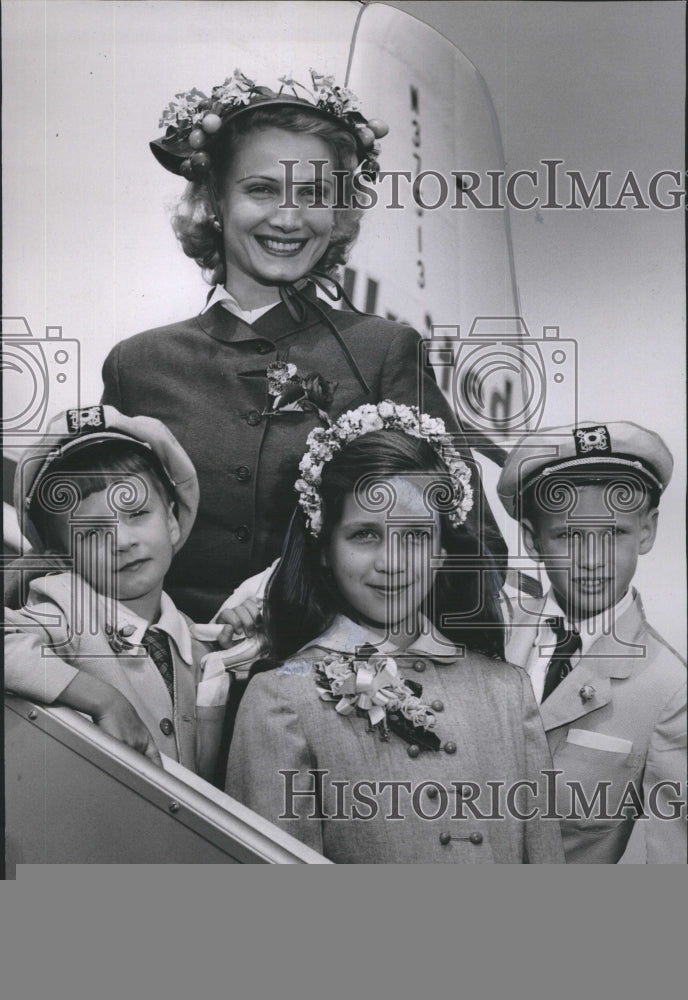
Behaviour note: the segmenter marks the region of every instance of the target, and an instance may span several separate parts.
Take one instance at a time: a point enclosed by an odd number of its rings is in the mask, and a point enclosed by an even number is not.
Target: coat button
[[[160,729],[162,733],[166,736],[170,736],[174,731],[174,727],[172,721],[168,718],[163,718],[160,722]]]
[[[439,841],[442,846],[447,846],[451,841],[451,834],[447,832],[442,832],[439,836]]]
[[[245,419],[247,423],[251,426],[256,426],[262,422],[262,416],[260,412],[256,410],[252,410],[246,415]]]
[[[417,758],[420,754],[420,748],[417,744],[413,744],[408,747],[407,753],[409,757],[413,758]]]
[[[242,481],[246,481],[250,479],[251,475],[251,471],[248,467],[244,465],[239,465],[235,470],[235,476],[237,480]]]
[[[422,660],[417,660],[413,662],[413,668],[415,672],[421,673],[426,670],[426,663]]]
[[[439,699],[435,699],[431,704],[431,708],[436,712],[442,712],[444,709],[444,703]]]
[[[250,537],[250,528],[246,525],[239,525],[234,532],[235,537],[237,541],[242,542],[246,542]]]
[[[475,832],[469,835],[469,840],[472,844],[477,845],[481,844],[483,841],[483,836],[480,832]]]
[[[456,753],[457,749],[457,744],[453,741],[448,741],[444,744],[443,748],[446,753],[451,755]]]
[[[439,795],[438,788],[434,785],[430,785],[426,790],[427,797],[432,800],[436,799]]]

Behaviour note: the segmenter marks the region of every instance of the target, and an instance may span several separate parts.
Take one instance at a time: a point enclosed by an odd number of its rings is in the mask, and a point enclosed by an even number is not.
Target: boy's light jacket
[[[193,637],[191,621],[169,603],[178,616],[176,638],[170,638],[174,672],[174,706],[157,666],[140,645],[144,629],[138,616],[128,617],[126,608],[117,604],[117,629],[133,624],[136,630],[126,639],[136,647],[117,652],[106,630],[105,600],[82,580],[69,573],[58,573],[36,579],[31,583],[27,605],[18,611],[5,609],[5,689],[28,699],[48,704],[55,702],[80,669],[112,685],[127,698],[149,730],[158,750],[204,777],[212,779],[225,706],[205,708],[196,705],[197,687],[201,677],[201,658],[212,648]],[[82,617],[86,625],[78,626]]]
[[[647,623],[639,594],[634,591],[632,606],[615,621],[609,635],[601,637],[539,708],[556,770],[564,772],[557,777],[559,811],[571,813],[570,781],[579,783],[587,801],[594,802],[596,793],[607,794],[609,815],[617,811],[620,802],[641,801],[649,818],[643,819],[648,863],[686,863],[686,666],[682,659]],[[587,819],[580,804],[573,803],[580,818],[563,819],[562,830],[567,863],[616,864],[623,854],[634,823],[633,808],[625,818],[596,818],[597,805]],[[525,666],[528,661],[545,604],[544,598],[522,599],[512,607],[506,650],[506,660]],[[676,808],[670,804],[677,799],[684,801],[680,819],[658,819],[657,812],[671,816]],[[661,782],[679,783],[678,796],[673,786]]]

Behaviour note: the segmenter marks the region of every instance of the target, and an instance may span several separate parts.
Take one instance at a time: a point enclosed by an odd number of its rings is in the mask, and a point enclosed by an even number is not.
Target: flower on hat
[[[360,111],[360,100],[351,90],[338,86],[333,76],[324,76],[311,68],[310,72],[313,86],[313,91],[317,105],[340,117]]]
[[[172,127],[176,130],[181,130],[192,127],[200,122],[204,116],[204,111],[201,107],[202,102],[207,100],[206,95],[194,87],[190,92],[176,94],[174,98],[162,112],[159,123],[160,128]]]
[[[261,100],[277,99],[287,91],[289,98],[308,104],[340,120],[348,131],[355,136],[362,170],[371,178],[377,175],[380,167],[375,158],[381,152],[377,140],[388,133],[388,126],[379,119],[367,119],[361,114],[359,98],[350,90],[336,84],[334,77],[324,75],[311,68],[311,88],[305,87],[288,74],[279,78],[281,86],[278,92],[257,84],[237,68],[224,82],[212,88],[210,98],[197,88],[175,95],[160,116],[159,127],[166,129],[162,144],[175,150],[176,155],[185,157],[185,147],[188,147],[188,157],[180,166],[181,175],[189,177],[207,172],[211,166],[206,151],[224,122],[233,112]]]
[[[463,524],[473,506],[473,494],[470,482],[470,471],[447,433],[442,419],[419,412],[416,407],[384,400],[377,404],[364,404],[356,409],[345,413],[327,428],[319,427],[310,432],[306,442],[306,451],[299,465],[300,478],[295,482],[295,489],[299,495],[299,504],[304,512],[308,529],[313,537],[318,537],[322,529],[322,498],[320,494],[323,465],[345,446],[363,435],[379,430],[396,430],[427,441],[435,450],[446,466],[453,488],[453,502],[447,516],[455,528]]]

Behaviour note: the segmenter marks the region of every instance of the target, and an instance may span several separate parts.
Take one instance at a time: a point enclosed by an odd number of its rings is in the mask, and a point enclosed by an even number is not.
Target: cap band
[[[636,460],[626,459],[605,455],[603,459],[599,457],[579,458],[569,460],[540,470],[534,475],[523,483],[522,490],[529,488],[541,479],[567,469],[572,469],[591,466],[602,466],[617,465],[635,469],[648,479],[662,492],[664,488],[658,477],[642,463]]]
[[[123,433],[99,428],[86,432],[79,432],[79,437],[55,448],[49,452],[40,466],[26,495],[24,502],[26,510],[30,509],[32,503],[49,467],[55,462],[75,452],[87,447],[102,443],[103,437],[97,440],[89,439],[92,433],[105,434],[105,441],[118,440],[126,442],[135,447],[137,446],[156,457],[157,463],[174,491],[175,484],[158,458],[150,444]],[[77,411],[67,411],[76,413]]]

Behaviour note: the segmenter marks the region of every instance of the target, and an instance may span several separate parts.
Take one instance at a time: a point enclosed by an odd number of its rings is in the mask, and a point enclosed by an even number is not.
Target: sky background
[[[180,192],[177,179],[161,171],[147,150],[160,110],[176,90],[218,82],[237,65],[265,67],[299,64],[345,63],[349,33],[360,6],[346,3],[133,3],[5,1],[3,5],[3,314],[25,316],[37,337],[49,323],[80,343],[82,400],[91,403],[100,393],[100,366],[109,349],[124,336],[198,312],[207,290],[196,267],[178,251],[164,208]],[[579,345],[579,415],[597,421],[634,420],[660,432],[677,458],[676,476],[663,501],[656,549],[642,560],[638,580],[651,621],[681,650],[685,644],[684,501],[685,479],[684,217],[680,210],[510,212],[521,310],[532,332],[551,324]],[[540,159],[556,157],[591,180],[599,169],[612,171],[612,191],[632,169],[643,188],[657,170],[684,170],[684,4],[678,3],[397,2],[391,5],[428,23],[461,49],[487,82],[499,123],[508,172],[538,169]],[[385,118],[385,96],[400,85],[393,77],[370,75],[376,114]],[[385,259],[391,273],[395,268],[395,246],[390,242]]]

